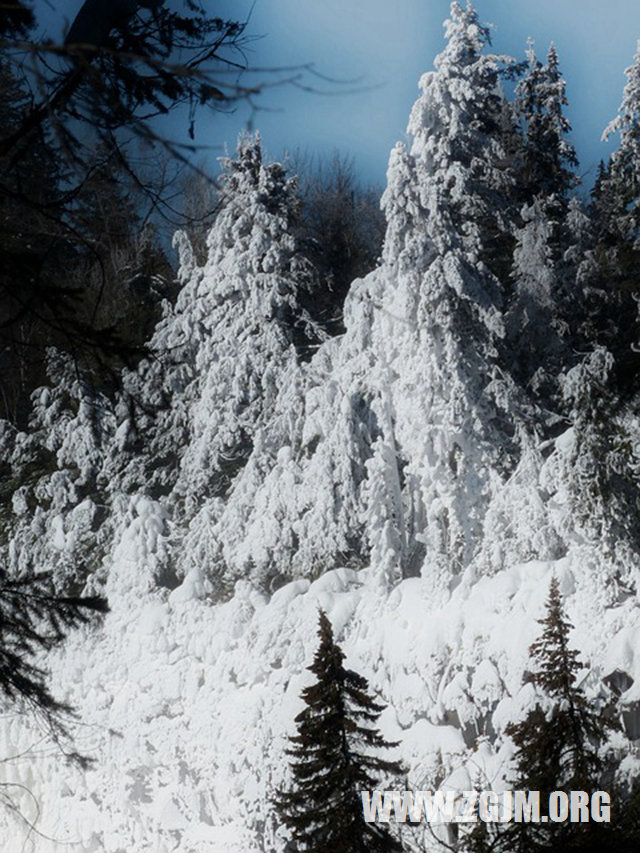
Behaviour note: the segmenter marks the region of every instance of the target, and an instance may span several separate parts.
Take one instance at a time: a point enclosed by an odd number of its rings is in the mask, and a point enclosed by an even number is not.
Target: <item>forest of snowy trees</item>
[[[178,268],[123,158],[101,146],[71,203],[53,160],[60,137],[43,130],[1,156],[0,226],[9,264],[2,269],[0,484],[2,761],[1,827],[31,850],[122,851],[268,851],[453,850],[462,853],[633,850],[639,836],[640,636],[640,46],[628,69],[619,112],[605,131],[618,145],[591,188],[581,184],[566,111],[568,97],[557,50],[538,55],[531,42],[522,61],[491,52],[489,33],[472,6],[453,0],[442,52],[422,79],[405,140],[392,149],[381,208],[339,154],[318,170],[303,159],[301,177],[265,156],[259,133],[243,135],[213,185],[196,178],[183,184],[183,211],[197,211],[173,237]],[[383,752],[363,770],[335,783],[349,803],[361,779],[403,787],[604,787],[618,800],[613,827],[532,830],[378,833],[316,836],[294,784],[323,797],[305,774],[304,757],[335,680],[371,725],[362,742]],[[29,96],[9,65],[0,64],[3,129],[11,130]],[[59,749],[15,763],[41,735],[54,739]],[[60,748],[80,759],[67,765],[56,758]]]

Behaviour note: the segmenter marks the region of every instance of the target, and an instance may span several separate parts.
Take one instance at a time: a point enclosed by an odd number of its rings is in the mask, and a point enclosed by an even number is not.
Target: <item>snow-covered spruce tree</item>
[[[578,162],[575,150],[567,138],[571,131],[571,126],[563,111],[568,104],[566,96],[566,84],[560,72],[556,47],[551,43],[544,66],[537,58],[531,42],[527,50],[528,67],[523,78],[516,87],[515,111],[523,123],[523,146],[519,188],[526,202],[530,202],[537,198],[550,199],[553,195],[558,202],[565,201],[567,194],[579,183],[575,172]]]
[[[638,584],[637,556],[640,549],[640,527],[637,510],[640,485],[638,450],[640,437],[634,404],[625,403],[615,388],[613,355],[606,348],[598,347],[578,364],[560,377],[563,407],[572,426],[563,436],[545,467],[543,480],[549,492],[555,493],[558,507],[563,512],[557,524],[567,542],[578,537],[581,543],[598,547],[601,578],[607,577],[606,589],[612,601]]]
[[[263,164],[259,135],[240,138],[236,158],[223,158],[219,197],[220,210],[207,239],[208,257],[204,267],[198,267],[185,235],[177,234],[182,287],[175,306],[169,309],[149,344],[156,358],[144,364],[130,382],[132,396],[141,398],[146,408],[159,409],[149,449],[159,492],[173,490],[194,501],[211,494],[224,494],[236,468],[241,467],[249,451],[253,434],[259,422],[267,418],[278,389],[277,376],[295,356],[307,357],[310,331],[298,303],[299,292],[314,284],[312,268],[299,256],[291,230],[299,207],[295,179],[289,179],[280,164]]]
[[[391,383],[392,409],[396,422],[396,447],[409,461],[403,473],[407,486],[404,497],[408,512],[408,549],[419,536],[431,588],[434,592],[471,561],[481,539],[481,529],[493,482],[510,471],[518,455],[514,438],[519,400],[514,384],[501,366],[504,331],[501,315],[506,281],[500,276],[510,268],[513,171],[504,143],[504,100],[500,86],[500,73],[511,66],[511,60],[482,53],[490,38],[472,6],[452,2],[450,20],[446,23],[447,45],[435,62],[435,69],[421,79],[422,95],[413,108],[408,128],[411,141],[408,151],[401,145],[393,152],[383,204],[389,221],[380,275],[387,281],[380,321]]]
[[[575,171],[578,161],[573,147],[567,138],[572,128],[563,112],[567,103],[565,82],[560,73],[556,48],[551,44],[544,66],[537,58],[531,43],[527,51],[528,68],[516,89],[515,112],[522,124],[522,152],[516,192],[522,201],[512,270],[513,290],[508,306],[506,320],[511,362],[519,379],[547,398],[552,391],[553,375],[558,371],[565,349],[560,332],[564,327],[559,320],[559,295],[574,299],[575,268],[564,261],[565,245],[570,241],[566,223],[568,194],[578,183]]]
[[[457,0],[452,0],[450,20],[445,23],[447,42],[445,49],[435,60],[435,71],[426,73],[420,83],[423,94],[413,107],[408,129],[411,139],[410,154],[415,164],[419,187],[420,203],[427,215],[428,232],[434,248],[441,255],[457,247],[464,252],[467,261],[482,261],[480,273],[488,290],[489,274],[500,269],[510,228],[508,195],[513,187],[513,165],[506,155],[504,119],[505,101],[500,85],[500,77],[513,69],[513,59],[482,53],[490,41],[489,29],[480,24],[475,8],[469,2],[464,9]]]
[[[320,641],[310,670],[317,680],[300,694],[306,706],[296,718],[297,734],[290,738],[292,746],[287,752],[291,758],[292,789],[278,793],[276,804],[277,813],[289,831],[295,853],[375,853],[403,850],[384,824],[368,823],[364,820],[361,791],[380,787],[381,779],[397,779],[403,771],[399,763],[383,759],[376,752],[397,745],[385,741],[374,726],[384,708],[371,697],[366,679],[343,666],[344,654],[334,639],[331,624],[324,612],[320,610],[318,635]]]
[[[113,433],[114,421],[111,404],[107,396],[91,386],[86,376],[81,376],[73,357],[51,348],[47,357],[47,368],[51,384],[34,392],[32,413],[28,431],[10,436],[3,430],[8,446],[8,480],[11,496],[3,515],[2,547],[10,577],[30,577],[46,570],[59,590],[82,592],[87,583],[95,590],[108,541],[109,489],[105,474],[105,459]]]
[[[222,209],[208,238],[209,256],[202,274],[201,289],[213,298],[212,312],[203,320],[205,339],[195,355],[196,387],[193,399],[189,439],[181,465],[176,492],[195,502],[191,509],[205,497],[224,494],[249,455],[256,431],[271,418],[282,384],[300,359],[310,356],[309,345],[318,342],[299,302],[302,291],[314,287],[313,270],[298,252],[292,229],[299,205],[295,179],[289,179],[280,164],[263,165],[259,137],[240,142],[237,159],[225,161],[226,172],[221,192]]]
[[[219,504],[250,457],[258,431],[273,419],[278,394],[292,382],[299,363],[308,357],[317,337],[300,304],[302,291],[317,285],[313,269],[299,251],[293,234],[299,206],[295,179],[289,179],[280,164],[264,164],[258,135],[240,138],[236,158],[224,158],[219,194],[220,210],[207,239],[208,257],[204,267],[198,267],[185,235],[176,237],[181,256],[180,277],[183,284],[175,306],[167,311],[150,344],[155,357],[127,379],[128,393],[138,411],[137,422],[123,409],[123,420],[131,446],[138,446],[140,454],[122,474],[126,492],[145,491],[151,498],[161,500],[172,516],[176,538],[181,541],[191,521],[195,525],[184,548],[179,548],[179,573],[198,562],[204,554],[215,560],[215,545],[208,541]]]
[[[638,391],[638,370],[640,363],[637,346],[639,336],[637,298],[640,291],[640,41],[633,63],[626,71],[627,80],[618,114],[605,130],[602,138],[607,139],[615,133],[619,133],[619,147],[612,155],[607,168],[601,170],[593,201],[595,281],[591,284],[597,288],[595,303],[591,309],[592,323],[596,343],[606,346],[615,356],[615,375],[621,392],[629,396]]]

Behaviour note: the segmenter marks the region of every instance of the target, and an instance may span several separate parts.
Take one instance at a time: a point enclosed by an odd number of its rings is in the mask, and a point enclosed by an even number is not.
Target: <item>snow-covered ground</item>
[[[509,782],[509,741],[500,737],[505,725],[520,718],[529,706],[531,687],[520,687],[529,645],[537,637],[552,572],[559,578],[569,617],[577,624],[570,645],[580,648],[585,665],[585,687],[592,696],[602,691],[602,678],[622,666],[635,682],[626,699],[638,699],[640,611],[634,599],[610,609],[595,565],[577,558],[522,564],[472,583],[464,576],[443,609],[430,609],[428,591],[420,578],[404,580],[388,595],[369,582],[369,573],[338,568],[312,583],[302,580],[289,583],[267,599],[239,581],[232,601],[212,607],[198,597],[202,579],[191,575],[174,592],[141,592],[136,596],[118,593],[119,577],[129,575],[138,563],[145,528],[134,524],[125,535],[110,583],[111,611],[102,628],[78,629],[51,661],[57,690],[79,708],[81,724],[74,728],[78,749],[96,760],[86,773],[67,765],[53,746],[37,743],[38,734],[18,717],[2,727],[3,781],[19,781],[29,787],[40,809],[36,828],[22,849],[27,832],[19,817],[4,825],[11,841],[3,850],[183,853],[253,853],[274,849],[272,794],[287,779],[286,737],[294,732],[294,718],[301,708],[300,692],[311,677],[306,671],[315,651],[318,607],[326,610],[350,667],[365,675],[388,706],[380,721],[385,737],[401,742],[396,754],[407,764],[412,785],[445,787],[455,773],[455,786],[499,788]],[[24,814],[36,818],[30,794],[14,792]]]

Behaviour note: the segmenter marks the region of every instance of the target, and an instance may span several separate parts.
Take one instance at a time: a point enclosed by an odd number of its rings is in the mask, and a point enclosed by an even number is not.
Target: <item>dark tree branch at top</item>
[[[94,47],[102,47],[106,42],[110,32],[114,29],[124,27],[140,8],[153,10],[163,5],[164,0],[107,0],[86,0],[75,18],[65,39],[65,45],[88,45]]]

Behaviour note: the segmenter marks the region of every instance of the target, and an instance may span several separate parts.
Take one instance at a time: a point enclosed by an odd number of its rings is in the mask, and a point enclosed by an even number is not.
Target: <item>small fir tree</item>
[[[604,767],[599,751],[614,724],[593,707],[578,684],[578,674],[582,668],[578,651],[569,647],[568,636],[573,625],[566,617],[557,578],[553,577],[550,585],[545,617],[539,621],[544,630],[529,650],[537,669],[525,676],[525,682],[534,685],[542,696],[522,722],[509,726],[506,731],[516,746],[515,757],[517,772],[514,788],[539,791],[542,814],[551,793],[556,790],[593,792],[599,788]],[[602,830],[596,825],[577,823],[556,823],[552,822],[539,824],[514,823],[500,833],[501,843],[493,842],[491,848],[513,851],[572,850],[596,850],[592,845],[607,839],[601,837]]]
[[[294,850],[309,853],[372,853],[379,851],[399,851],[403,848],[391,835],[386,826],[364,823],[360,791],[375,789],[381,775],[400,776],[400,763],[384,760],[373,753],[397,745],[384,740],[375,725],[384,707],[371,698],[366,679],[343,666],[344,654],[334,639],[330,621],[324,612],[320,610],[318,635],[320,643],[310,670],[318,679],[301,693],[307,707],[296,717],[298,734],[290,738],[293,747],[286,752],[293,758],[291,767],[295,785],[292,791],[278,793],[277,812],[291,833]]]
[[[518,781],[534,789],[553,791],[560,785],[577,787],[593,785],[602,767],[597,748],[605,741],[608,726],[600,715],[591,708],[584,693],[577,683],[578,674],[583,667],[579,659],[579,651],[569,648],[568,635],[573,626],[566,617],[557,578],[553,577],[550,585],[545,617],[538,622],[545,628],[540,637],[530,648],[530,653],[538,668],[525,676],[525,683],[532,683],[547,699],[551,707],[546,713],[539,702],[523,722],[511,726],[508,731],[516,746],[516,759],[518,770]]]

